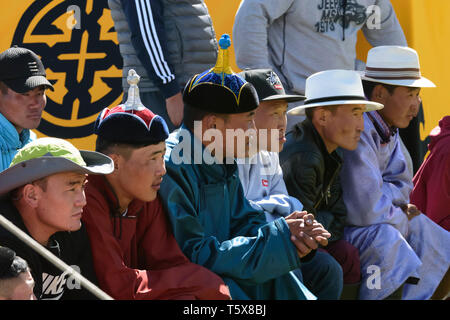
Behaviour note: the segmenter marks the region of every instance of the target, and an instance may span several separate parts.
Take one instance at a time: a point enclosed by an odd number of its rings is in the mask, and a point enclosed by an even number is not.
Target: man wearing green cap
[[[258,105],[258,97],[252,85],[233,73],[228,64],[229,37],[222,37],[219,43],[221,47],[217,64],[214,68],[191,78],[184,90],[185,117],[181,129],[172,133],[167,141],[166,164],[167,174],[161,185],[161,198],[171,220],[175,237],[183,251],[193,262],[204,266],[221,276],[229,287],[232,299],[316,299],[290,271],[298,269],[302,261],[313,258],[318,241],[324,244],[330,235],[322,228],[312,228],[305,225],[306,215],[298,219],[299,211],[267,224],[263,211],[253,208],[245,197],[234,158],[251,156],[252,144],[252,135],[243,136],[245,131],[255,130],[254,111]]]
[[[0,173],[0,213],[51,252],[91,281],[96,282],[88,236],[80,221],[86,201],[84,190],[87,174],[107,174],[112,172],[114,168],[112,160],[108,157],[96,152],[78,150],[67,141],[55,138],[41,138],[30,143],[18,151],[9,168]],[[0,243],[10,248],[28,262],[35,282],[34,293],[38,299],[92,299],[93,297],[86,291],[66,272],[62,272],[4,228],[0,228]]]

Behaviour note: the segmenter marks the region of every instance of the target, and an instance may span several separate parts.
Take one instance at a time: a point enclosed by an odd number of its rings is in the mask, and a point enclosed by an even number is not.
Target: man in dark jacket
[[[42,138],[34,141],[19,150],[8,169],[0,173],[0,213],[43,246],[92,282],[96,282],[88,236],[80,220],[86,201],[84,190],[87,174],[105,174],[113,171],[113,164],[110,158],[92,151],[79,151],[67,141],[55,138]],[[35,283],[34,292],[37,299],[93,299],[92,295],[83,288],[67,271],[63,272],[45,259],[30,247],[4,228],[0,227],[0,243],[10,248],[28,262]]]
[[[313,213],[318,222],[332,234],[328,246],[324,248],[341,264],[344,274],[344,296],[352,287],[356,292],[361,276],[358,250],[342,239],[346,216],[346,208],[343,200],[339,177],[342,161],[337,147],[353,150],[357,147],[359,136],[363,128],[362,112],[383,106],[365,101],[361,80],[356,72],[340,70],[332,70],[317,73],[309,77],[306,82],[306,105],[292,109],[291,113],[298,115],[306,114],[306,120],[296,125],[294,130],[287,135],[287,142],[283,150],[280,154],[280,160],[288,193],[300,200],[308,212]]]

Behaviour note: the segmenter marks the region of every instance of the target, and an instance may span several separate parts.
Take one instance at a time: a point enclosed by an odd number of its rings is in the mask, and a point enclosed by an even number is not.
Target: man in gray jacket
[[[352,70],[356,68],[356,56],[355,47],[357,39],[357,32],[361,29],[371,46],[390,45],[399,45],[406,46],[406,40],[393,8],[389,0],[243,0],[237,12],[233,29],[233,37],[237,63],[240,68],[271,68],[278,74],[287,93],[304,95],[305,83],[307,77],[317,72],[332,69],[341,69]],[[291,129],[296,123],[305,118],[288,116],[287,132]],[[290,104],[289,110],[296,105]]]
[[[133,68],[141,76],[140,91],[142,103],[156,113],[163,117],[171,131],[180,125],[183,118],[183,105],[181,91],[187,81],[191,76],[211,67],[215,64],[218,49],[216,37],[208,10],[203,0],[172,1],[168,0],[138,0],[134,1],[124,0],[107,0],[109,5],[117,34],[121,54],[123,58],[123,78],[124,102],[129,86],[127,82],[128,71]]]

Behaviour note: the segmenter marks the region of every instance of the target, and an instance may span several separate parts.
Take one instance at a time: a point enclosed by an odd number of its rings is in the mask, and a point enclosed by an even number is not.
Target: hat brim
[[[54,91],[54,87],[53,86],[46,78],[46,77],[40,75],[38,76],[33,76],[26,78],[8,79],[3,81],[6,85],[14,91],[18,93],[24,93],[34,89],[35,88],[39,86],[43,85],[53,91]]]
[[[263,99],[260,100],[263,101],[283,101],[292,102],[305,100],[306,98],[305,96],[297,95],[271,95],[273,96],[269,96]]]
[[[4,196],[9,192],[19,187],[54,174],[65,172],[77,172],[89,174],[108,174],[113,172],[114,168],[113,160],[107,156],[97,152],[80,150],[81,155],[87,166],[82,166],[68,159],[62,157],[44,156],[20,162],[0,173],[0,197]]]
[[[341,105],[360,104],[365,105],[366,109],[363,111],[366,112],[383,109],[384,105],[379,103],[365,100],[334,100],[332,101],[308,104],[296,107],[295,107],[287,112],[288,115],[299,116],[297,115],[304,116],[305,114],[305,109],[315,107],[324,106]]]
[[[431,81],[424,77],[422,77],[419,79],[377,79],[365,76],[365,72],[363,71],[357,71],[360,75],[362,80],[379,83],[397,86],[415,87],[419,88],[428,87],[436,87],[436,85]]]

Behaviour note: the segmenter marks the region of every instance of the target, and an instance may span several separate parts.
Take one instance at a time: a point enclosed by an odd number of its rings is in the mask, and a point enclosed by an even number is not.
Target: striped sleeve
[[[163,17],[163,5],[161,0],[122,0],[122,5],[132,36],[131,40],[140,61],[146,70],[149,78],[153,80],[159,87],[164,97],[167,98],[172,96],[180,91],[180,87],[177,81],[173,68],[168,61],[168,52]]]

